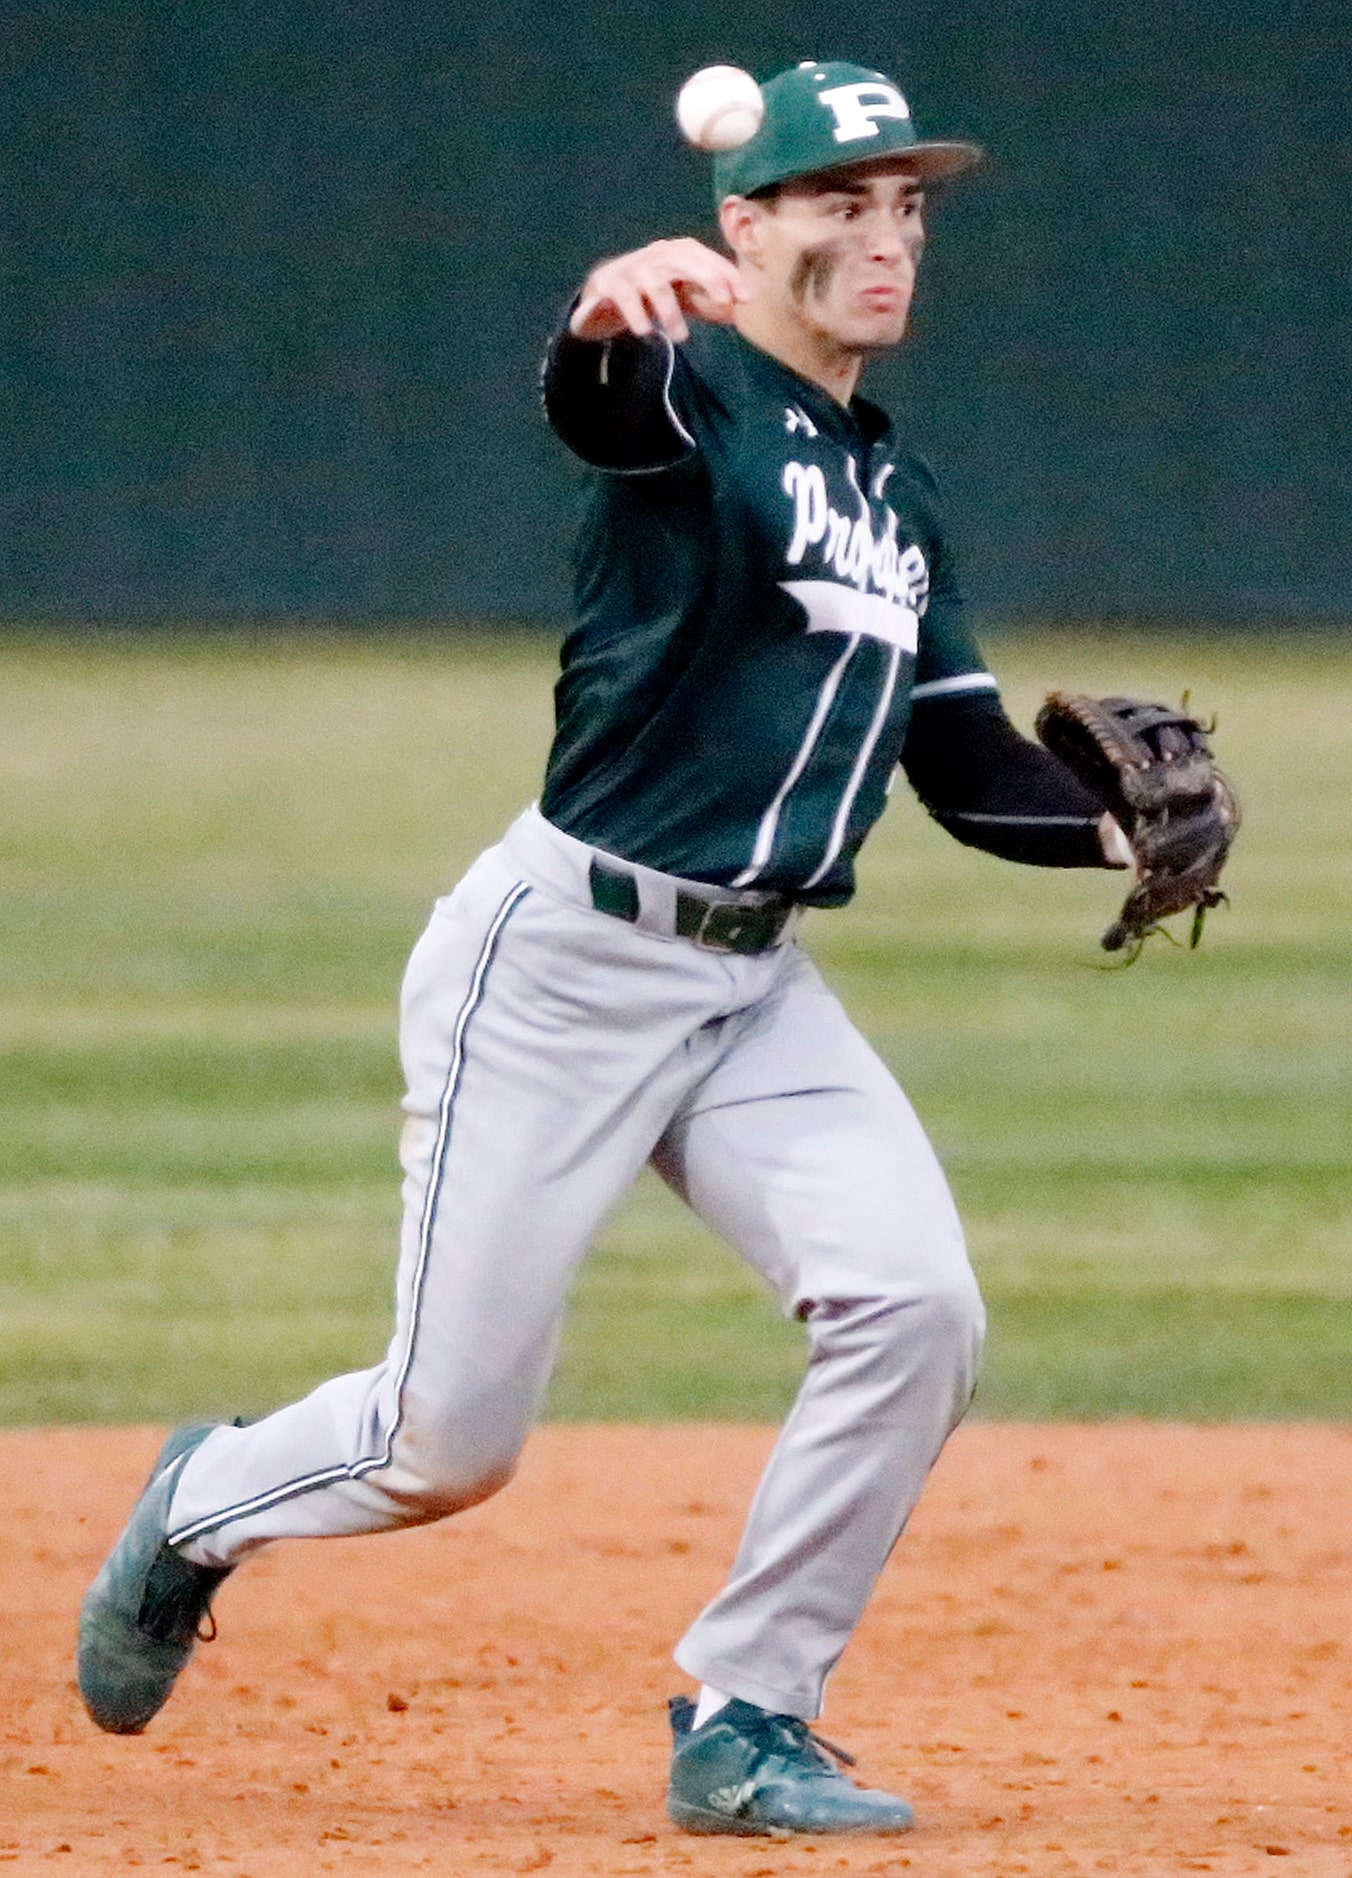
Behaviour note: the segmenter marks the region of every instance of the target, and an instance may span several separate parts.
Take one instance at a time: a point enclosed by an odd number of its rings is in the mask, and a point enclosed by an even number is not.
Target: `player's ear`
[[[724,240],[738,261],[754,266],[762,265],[761,231],[765,208],[763,204],[745,197],[733,195],[724,199],[719,208],[719,221]]]

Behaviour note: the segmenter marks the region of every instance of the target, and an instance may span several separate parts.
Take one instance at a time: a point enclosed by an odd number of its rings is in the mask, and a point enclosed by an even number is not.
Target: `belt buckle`
[[[768,949],[782,928],[783,918],[776,918],[776,911],[765,907],[747,907],[725,902],[712,902],[708,907],[694,936],[697,943],[709,949],[741,954],[755,954]]]

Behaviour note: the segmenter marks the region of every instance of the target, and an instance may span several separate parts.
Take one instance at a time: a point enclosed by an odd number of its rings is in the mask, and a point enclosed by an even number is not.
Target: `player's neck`
[[[863,354],[841,349],[836,342],[777,316],[775,308],[753,301],[736,308],[735,325],[744,338],[820,388],[843,406],[848,406],[856,390],[863,367]]]

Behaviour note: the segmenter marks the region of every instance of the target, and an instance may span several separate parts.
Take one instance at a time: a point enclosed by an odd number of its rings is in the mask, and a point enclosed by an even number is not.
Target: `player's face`
[[[757,215],[758,257],[765,292],[777,302],[781,316],[797,324],[819,345],[833,346],[850,353],[866,354],[891,348],[903,338],[924,242],[923,195],[916,177],[901,167],[874,166],[842,171],[785,185]]]

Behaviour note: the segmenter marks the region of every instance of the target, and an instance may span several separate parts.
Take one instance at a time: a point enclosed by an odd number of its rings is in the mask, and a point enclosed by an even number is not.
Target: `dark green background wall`
[[[900,77],[925,128],[977,137],[994,153],[988,175],[940,204],[911,346],[876,382],[946,478],[981,608],[989,617],[1352,620],[1352,268],[1346,222],[1352,173],[1352,32],[1346,0],[1284,6],[1268,0],[1015,0],[1004,6],[839,4],[690,0],[666,8],[606,0],[468,8],[442,0],[51,1],[0,7],[4,169],[0,207],[0,618],[558,618],[574,489],[570,471],[536,415],[536,364],[549,324],[591,258],[659,233],[707,227],[705,167],[670,127],[670,99],[684,74],[717,59],[767,72],[798,57],[856,56]]]

